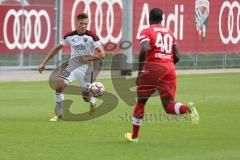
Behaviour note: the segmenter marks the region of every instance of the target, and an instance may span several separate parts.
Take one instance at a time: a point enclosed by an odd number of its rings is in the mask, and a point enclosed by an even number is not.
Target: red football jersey
[[[176,40],[172,32],[165,27],[162,26],[158,24],[154,24],[147,28],[142,30],[140,34],[140,43],[144,42],[145,41],[149,41],[151,46],[151,50],[148,51],[145,60],[145,62],[151,62],[164,63],[173,62],[173,44],[177,43],[176,42]]]

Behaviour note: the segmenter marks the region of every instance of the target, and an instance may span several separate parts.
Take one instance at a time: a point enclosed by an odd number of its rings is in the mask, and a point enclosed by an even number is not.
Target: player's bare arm
[[[177,44],[173,44],[173,56],[174,64],[175,64],[179,61],[181,57],[179,52]]]
[[[56,45],[54,48],[52,48],[46,57],[43,61],[39,66],[39,73],[42,73],[44,71],[45,67],[45,66],[51,58],[55,56],[59,50],[63,47],[61,44]]]
[[[138,80],[143,68],[146,55],[146,52],[150,50],[151,48],[150,42],[148,41],[144,41],[141,43],[141,47],[139,55],[139,63],[138,72],[138,76],[136,82],[136,84],[138,84]]]
[[[103,59],[105,57],[105,53],[102,46],[98,46],[100,47],[95,48],[94,53],[94,55],[86,55],[80,56],[78,57],[80,62],[83,63],[91,61]]]

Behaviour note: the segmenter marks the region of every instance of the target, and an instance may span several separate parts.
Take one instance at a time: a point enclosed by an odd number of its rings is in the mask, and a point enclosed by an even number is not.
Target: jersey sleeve
[[[69,44],[71,39],[70,37],[76,34],[77,33],[76,29],[75,31],[73,31],[66,33],[62,39],[60,40],[60,44],[64,46],[66,46],[68,42]]]
[[[94,48],[98,48],[98,47],[102,46],[102,45],[100,41],[100,40],[96,41],[93,42]]]
[[[64,46],[68,45],[66,44],[69,43],[69,34],[67,34],[60,40],[60,44]]]
[[[145,41],[150,41],[150,37],[146,29],[145,29],[140,32],[139,41],[141,43]]]
[[[93,39],[93,43],[94,49],[99,47],[103,45],[102,44],[98,36],[94,34],[92,37]]]
[[[68,42],[67,38],[64,39],[63,37],[60,41],[60,44],[64,46],[66,46]]]

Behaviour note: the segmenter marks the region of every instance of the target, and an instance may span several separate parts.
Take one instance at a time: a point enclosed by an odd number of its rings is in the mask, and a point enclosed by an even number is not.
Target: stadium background
[[[121,46],[122,38],[122,16],[126,13],[123,13],[123,2],[132,3],[132,16],[127,21],[132,20],[132,52],[131,61],[136,62],[139,48],[137,38],[139,33],[148,23],[148,18],[147,14],[152,7],[160,7],[165,12],[164,17],[163,24],[172,29],[177,39],[182,55],[182,59],[176,68],[227,68],[240,66],[240,47],[239,43],[240,39],[239,24],[239,1],[234,0],[224,1],[212,0],[207,8],[204,0],[197,1],[165,0],[160,1],[150,0],[146,1],[142,0],[125,1],[117,0],[108,0],[104,1],[90,0],[86,1],[80,0],[65,0],[61,1],[53,0],[1,0],[0,11],[1,18],[0,21],[0,69],[6,69],[11,68],[36,69],[51,47],[58,43],[60,38],[68,32],[74,29],[75,23],[75,17],[77,13],[84,11],[88,13],[90,17],[90,21],[89,28],[98,34],[107,52],[107,56],[104,62],[104,69],[110,69],[111,60],[113,55],[125,52]],[[66,48],[50,62],[49,68],[53,68],[69,58],[69,48]],[[198,22],[196,17],[200,15],[195,10],[200,7],[204,11],[209,9],[209,14],[207,20],[200,16]],[[200,24],[200,31],[197,27],[196,23],[201,24],[201,19],[206,24],[206,30],[205,39],[201,34],[203,31]],[[40,11],[47,14],[39,16]],[[34,10],[38,12],[30,15]],[[22,16],[23,10],[26,15]],[[35,17],[39,17],[39,22]],[[201,4],[206,7],[201,7]]]
[[[107,97],[105,93],[101,98],[106,98],[105,102],[113,103],[117,99],[118,103],[114,110],[100,117],[85,121],[61,121],[57,123],[48,123],[49,119],[52,115],[55,104],[54,97],[54,92],[49,86],[49,79],[52,69],[41,74],[36,70],[49,49],[54,46],[65,33],[72,29],[71,17],[74,4],[80,1],[66,0],[0,0],[0,129],[0,160],[31,160],[35,159],[48,160],[84,159],[93,160],[99,159],[144,160],[154,159],[167,160],[240,160],[240,129],[239,120],[240,82],[239,25],[239,0],[210,0],[208,24],[204,41],[196,28],[195,0],[122,0],[86,0],[76,5],[78,13],[85,9],[84,3],[91,2],[91,23],[90,28],[95,31],[100,27],[100,19],[102,18],[102,27],[101,36],[105,37],[107,33],[106,21],[108,13],[114,14],[114,26],[109,24],[108,29],[113,29],[112,36],[117,37],[122,26],[122,18],[126,17],[130,19],[123,22],[129,24],[133,18],[131,29],[127,27],[134,43],[133,54],[127,55],[136,62],[137,58],[138,48],[136,37],[138,32],[147,22],[147,13],[150,8],[160,6],[166,14],[164,23],[169,25],[176,33],[183,58],[178,65],[177,76],[177,95],[176,99],[184,103],[192,101],[196,104],[200,119],[199,125],[194,125],[186,119],[169,115],[162,119],[160,115],[166,115],[158,97],[151,97],[147,104],[144,123],[141,129],[140,141],[137,145],[127,143],[124,139],[124,133],[131,131],[131,114],[134,106],[129,106],[126,100],[135,100],[131,97],[135,90],[127,85],[135,86],[133,77],[109,77],[109,71],[103,71],[105,75],[98,77],[98,81],[103,83],[107,93],[114,95],[114,99]],[[88,112],[88,104],[84,102],[80,96],[65,94],[65,99],[74,101],[71,107],[72,113],[76,114]],[[69,47],[49,63],[48,68],[55,68],[61,61],[66,61],[69,56]],[[118,55],[124,52],[118,43],[116,49],[109,51],[104,64],[104,69],[110,69],[110,65],[113,55]],[[119,4],[125,7],[124,2],[133,2],[128,13],[122,10]],[[221,27],[223,34],[222,39],[219,30],[219,19],[222,7],[222,14]],[[27,16],[34,14],[31,18],[25,19],[19,15],[24,11]],[[199,25],[203,21],[201,13],[197,13]],[[40,21],[36,20],[40,13],[46,15],[41,17]],[[105,42],[104,47],[115,39],[111,37],[109,42]],[[101,105],[103,101],[99,99],[96,104]],[[200,0],[199,3],[205,4],[206,0]],[[95,3],[105,2],[100,6]],[[115,4],[108,8],[110,2]],[[97,14],[99,22],[95,23]],[[32,32],[28,31],[31,25]],[[46,37],[50,38],[45,43]],[[103,105],[108,108],[113,106]],[[114,82],[120,82],[117,86]],[[122,31],[123,37],[126,32]],[[35,40],[39,38],[40,42]],[[102,8],[102,12],[98,11]],[[129,16],[132,12],[133,16]]]

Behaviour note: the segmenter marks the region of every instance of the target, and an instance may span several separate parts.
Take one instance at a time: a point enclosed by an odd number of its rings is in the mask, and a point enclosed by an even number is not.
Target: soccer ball
[[[100,82],[92,82],[94,83],[90,84],[88,88],[90,93],[93,93],[91,94],[95,97],[102,96],[104,93],[104,85]]]

